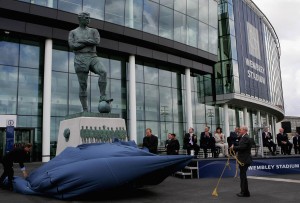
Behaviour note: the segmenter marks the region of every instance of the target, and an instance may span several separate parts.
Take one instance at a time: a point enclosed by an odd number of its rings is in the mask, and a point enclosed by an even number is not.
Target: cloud
[[[253,1],[265,15],[271,23],[280,38],[284,38],[291,37],[293,38],[296,37],[294,30],[299,30],[299,28],[297,25],[300,14],[299,13],[300,1],[296,0],[253,0]],[[296,26],[291,26],[291,25],[295,25]]]

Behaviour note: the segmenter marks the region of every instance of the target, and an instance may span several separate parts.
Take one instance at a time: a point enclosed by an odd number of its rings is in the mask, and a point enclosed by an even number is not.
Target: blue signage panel
[[[261,19],[244,1],[238,0],[233,0],[233,5],[235,24],[236,41],[238,65],[239,69],[240,89],[241,93],[244,93],[252,96],[270,101],[270,94],[268,78],[268,71],[266,62],[265,43],[264,37],[263,23]]]
[[[7,126],[6,129],[6,144],[5,151],[6,153],[10,151],[14,148],[14,126]]]
[[[254,176],[265,176],[281,174],[300,174],[300,157],[287,157],[289,158],[267,159],[259,159],[253,160],[252,164],[248,167],[247,175]],[[209,160],[198,161],[199,175],[200,178],[211,177],[220,177],[225,165],[227,160],[215,160],[217,161]],[[225,170],[223,177],[234,177],[236,170],[236,160],[232,159],[229,166]]]

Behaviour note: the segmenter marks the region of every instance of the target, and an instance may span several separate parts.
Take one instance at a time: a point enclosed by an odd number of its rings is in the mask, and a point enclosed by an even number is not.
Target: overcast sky
[[[300,116],[300,67],[299,69],[300,61],[300,25],[299,21],[300,17],[300,0],[252,0],[259,8],[265,15],[269,20],[273,26],[278,36],[280,42],[281,48],[281,60],[280,58],[282,80],[283,84],[283,91],[285,107],[285,116]]]

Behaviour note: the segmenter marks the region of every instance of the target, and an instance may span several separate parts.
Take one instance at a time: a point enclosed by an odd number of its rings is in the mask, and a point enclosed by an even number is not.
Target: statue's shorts
[[[74,62],[75,72],[78,73],[87,73],[90,71],[95,72],[93,73],[99,74],[104,71],[103,67],[100,61],[100,60],[96,54],[97,53],[76,53],[75,56]]]

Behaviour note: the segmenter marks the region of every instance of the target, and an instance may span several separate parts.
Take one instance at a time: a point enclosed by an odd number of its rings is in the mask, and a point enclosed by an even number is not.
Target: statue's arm
[[[92,32],[92,38],[84,39],[77,41],[80,43],[82,43],[88,46],[96,46],[100,44],[100,36],[99,32],[95,29],[93,29]]]
[[[71,49],[76,51],[81,49],[85,47],[86,45],[83,43],[79,41],[77,41],[76,43],[75,38],[73,31],[72,30],[69,34],[68,40],[69,46]]]
[[[94,32],[94,37],[96,45],[99,45],[100,43],[100,35],[98,31],[98,30],[95,29]]]

